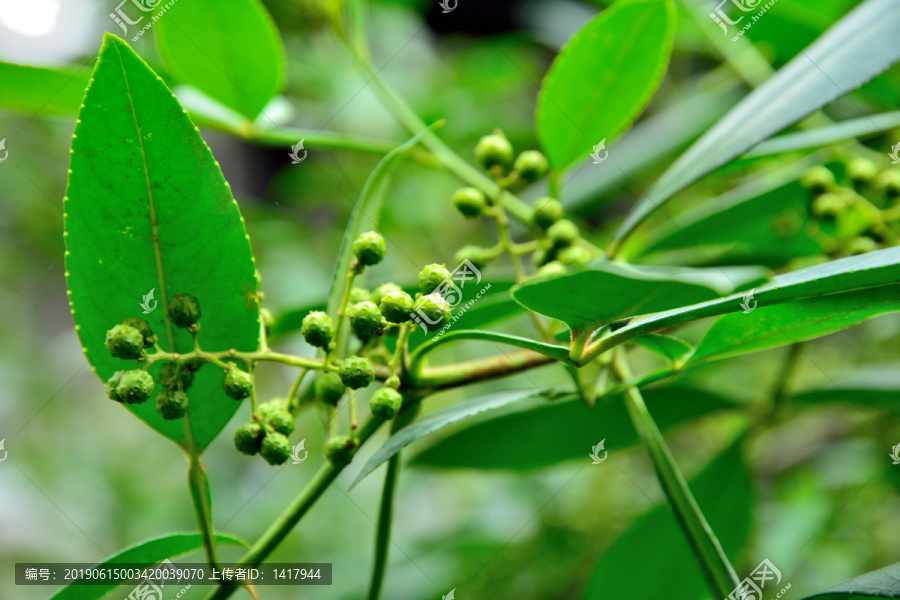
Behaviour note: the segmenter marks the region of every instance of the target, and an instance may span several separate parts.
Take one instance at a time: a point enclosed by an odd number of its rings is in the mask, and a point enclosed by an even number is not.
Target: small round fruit
[[[382,297],[379,309],[384,318],[391,323],[404,323],[410,319],[410,313],[413,312],[414,304],[410,295],[401,290],[387,292]]]
[[[856,158],[849,162],[847,166],[847,175],[856,187],[861,187],[867,185],[876,175],[878,170],[875,164],[871,160],[860,158]]]
[[[428,319],[430,323],[436,323],[451,316],[451,309],[445,298],[437,294],[432,293],[419,298],[415,303],[414,308],[417,312],[421,311],[424,316]]]
[[[201,316],[201,312],[199,302],[194,296],[183,293],[179,293],[170,301],[168,312],[173,323],[182,328],[186,328],[196,324],[199,320]]]
[[[486,171],[496,166],[502,167],[505,171],[512,164],[514,152],[512,147],[508,140],[503,136],[498,134],[492,134],[481,138],[477,144],[474,151],[476,160]]]
[[[564,208],[561,202],[554,198],[541,198],[535,201],[532,222],[542,230],[545,230],[564,217]]]
[[[332,405],[336,405],[344,395],[346,388],[340,378],[336,373],[329,373],[320,374],[315,381],[315,393],[319,400],[326,404]]]
[[[579,231],[577,226],[571,221],[567,219],[561,219],[548,228],[547,235],[553,247],[558,249],[570,246],[579,238]]]
[[[366,340],[382,330],[384,325],[384,319],[378,306],[369,301],[365,301],[354,304],[349,310],[348,314],[351,327],[353,331],[359,339]]]
[[[293,415],[286,410],[276,410],[266,416],[266,422],[271,426],[273,430],[284,435],[289,435],[294,431],[295,425],[295,419]]]
[[[526,182],[532,182],[537,180],[544,176],[548,172],[549,168],[548,162],[546,158],[541,152],[534,150],[527,150],[519,154],[514,163],[514,171],[518,173],[519,177]]]
[[[107,331],[105,345],[107,349],[113,357],[125,359],[137,359],[143,354],[143,337],[140,331],[128,325],[120,324]]]
[[[447,268],[443,265],[435,264],[429,264],[424,267],[418,276],[418,281],[421,293],[424,295],[430,294],[445,282],[449,280],[451,275]]]
[[[307,343],[315,347],[324,349],[327,348],[332,339],[334,332],[333,324],[331,319],[325,312],[319,311],[312,311],[303,318],[301,326],[301,333]]]
[[[359,389],[367,387],[374,379],[375,373],[369,360],[363,357],[352,356],[345,359],[340,366],[339,371],[339,376],[343,384],[350,389]]]
[[[123,402],[127,404],[139,404],[145,402],[150,396],[154,388],[154,382],[152,376],[147,372],[140,369],[136,369],[123,372],[116,388],[116,396]]]
[[[847,253],[850,255],[858,255],[873,251],[879,248],[876,241],[869,237],[863,236],[851,238],[847,244]]]
[[[375,265],[382,261],[386,253],[385,241],[382,234],[372,231],[360,235],[353,243],[352,248],[354,254],[361,265],[368,266]]]
[[[287,437],[281,433],[275,432],[270,432],[265,435],[260,447],[259,454],[271,465],[279,465],[284,463],[291,455],[292,447]]]
[[[372,295],[369,291],[364,288],[357,287],[353,287],[350,291],[349,296],[349,302],[351,305],[359,303],[368,301],[372,301]]]
[[[457,264],[461,264],[468,260],[476,269],[480,269],[487,265],[494,257],[488,249],[473,245],[467,245],[456,252],[454,259]]]
[[[157,412],[166,420],[172,420],[182,418],[186,413],[188,408],[189,400],[187,394],[180,390],[174,390],[165,388],[157,394],[156,404]]]
[[[551,261],[541,267],[534,273],[534,277],[546,278],[548,279],[567,274],[567,267],[559,261]]]
[[[195,375],[195,371],[188,363],[180,362],[168,362],[163,365],[160,372],[159,381],[165,388],[187,390],[191,385]]]
[[[332,463],[339,466],[343,466],[350,463],[356,450],[356,445],[354,441],[347,436],[333,436],[325,443],[324,453],[327,459]]]
[[[819,195],[833,188],[835,181],[832,171],[825,167],[820,165],[812,168],[805,173],[801,179],[801,184],[807,189],[815,195]]]
[[[589,263],[592,259],[591,253],[586,249],[579,246],[570,246],[560,251],[558,255],[558,261],[564,265],[575,266]]]
[[[158,338],[153,332],[148,323],[144,320],[139,318],[132,317],[124,320],[122,324],[136,329],[141,333],[143,340],[144,348],[152,346],[157,342]]]
[[[260,423],[253,421],[243,425],[236,430],[234,436],[234,444],[237,450],[246,455],[253,455],[259,452],[265,435],[265,431]]]
[[[236,400],[241,400],[250,396],[253,390],[253,382],[250,373],[241,370],[232,364],[225,376],[223,383],[223,388],[227,396]]]
[[[387,293],[392,292],[402,291],[401,287],[393,283],[385,283],[380,285],[373,291],[371,301],[377,305],[380,305],[382,299]]]
[[[824,193],[815,198],[811,207],[811,213],[815,218],[827,221],[834,220],[848,202],[836,194],[830,193]]]
[[[895,198],[900,197],[900,169],[889,169],[880,174],[877,180],[878,188],[884,190],[885,195],[889,198]]]
[[[126,371],[116,371],[107,381],[105,385],[108,398],[118,402],[122,402],[122,399],[119,397],[117,389],[122,376]]]
[[[458,189],[453,195],[451,200],[455,208],[465,217],[471,219],[477,218],[483,215],[487,207],[487,200],[484,194],[480,190],[470,187]]]
[[[399,410],[402,404],[402,395],[394,389],[388,387],[384,387],[376,391],[370,400],[370,409],[373,415],[386,420],[393,419]]]

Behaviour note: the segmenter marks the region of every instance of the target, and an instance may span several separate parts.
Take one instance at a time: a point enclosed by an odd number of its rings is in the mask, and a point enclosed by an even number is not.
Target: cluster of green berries
[[[891,168],[879,172],[877,165],[866,158],[855,157],[835,166],[835,171],[823,165],[814,167],[804,174],[799,182],[810,192],[809,215],[818,222],[821,230],[835,238],[834,244],[825,251],[831,257],[862,254],[879,248],[888,243],[896,243],[897,235],[882,218],[882,211],[900,206],[900,170]],[[843,178],[839,180],[835,172],[843,172]]]
[[[238,428],[234,436],[234,443],[237,450],[245,455],[253,455],[258,454],[267,462],[272,465],[284,464],[291,455],[293,449],[287,437],[295,430],[295,418],[290,409],[287,401],[283,399],[274,399],[259,406],[257,414],[254,419]]]

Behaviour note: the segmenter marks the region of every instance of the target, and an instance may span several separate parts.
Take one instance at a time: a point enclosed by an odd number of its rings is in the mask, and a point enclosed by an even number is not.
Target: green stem
[[[193,435],[190,426],[189,416],[185,415],[185,450],[189,461],[188,476],[189,487],[193,506],[209,564],[215,568],[219,565],[215,544],[215,536],[212,525],[211,504],[211,496],[208,478],[200,460],[200,456],[193,439]]]
[[[368,596],[368,600],[379,600],[383,583],[388,556],[393,507],[393,500],[400,467],[400,452],[396,452],[389,460],[387,465],[376,532],[374,561],[371,582]]]
[[[635,428],[647,449],[662,488],[690,545],[713,598],[726,598],[739,583],[739,579],[693,496],[688,485],[662,435],[646,406],[638,388],[630,385],[625,392],[626,406]],[[618,348],[612,366],[613,372],[621,381],[628,381],[633,378],[623,351]]]
[[[421,391],[445,390],[478,382],[491,380],[515,374],[534,368],[558,362],[556,358],[528,350],[523,350],[480,359],[425,369],[412,383]],[[412,369],[409,376],[412,380]]]

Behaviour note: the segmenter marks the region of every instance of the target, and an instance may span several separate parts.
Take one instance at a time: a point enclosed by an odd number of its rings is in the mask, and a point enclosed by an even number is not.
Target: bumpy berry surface
[[[353,389],[360,389],[369,385],[374,379],[375,374],[370,362],[367,358],[352,356],[345,359],[342,363],[339,370],[339,375],[342,382],[346,387]]]
[[[128,325],[120,324],[107,331],[105,345],[107,349],[113,357],[125,359],[134,359],[139,358],[142,354],[144,346],[143,337],[140,331]]]
[[[373,415],[386,420],[392,419],[397,414],[402,404],[402,397],[400,393],[394,389],[385,387],[378,390],[374,393],[370,401],[370,409]]]
[[[352,246],[353,252],[360,264],[367,266],[378,264],[384,257],[386,253],[385,241],[382,235],[376,232],[368,232],[360,235],[354,242]]]
[[[201,312],[199,302],[194,296],[184,293],[179,293],[174,296],[169,305],[168,313],[173,323],[180,327],[185,328],[189,327],[197,323],[201,316]]]
[[[301,326],[301,333],[305,340],[312,346],[325,349],[331,341],[334,331],[332,320],[327,314],[321,311],[313,311],[304,317]]]

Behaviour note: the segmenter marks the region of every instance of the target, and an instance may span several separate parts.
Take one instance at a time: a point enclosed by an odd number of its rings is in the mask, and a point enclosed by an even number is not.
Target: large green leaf
[[[515,403],[539,397],[548,397],[554,393],[548,392],[539,392],[532,390],[517,390],[492,393],[463,402],[427,416],[394,433],[369,459],[365,464],[351,486],[355,485],[392,456],[411,443],[443,427],[486,411],[493,410]],[[571,398],[572,394],[567,394],[559,398]]]
[[[850,371],[834,373],[829,373],[827,382],[822,386],[805,389],[792,394],[791,402],[801,404],[843,403],[850,403],[858,405],[887,406],[900,407],[900,365],[893,362],[855,367]]]
[[[606,438],[606,447],[611,453],[640,442],[620,395],[601,399],[594,407],[589,407],[579,398],[547,402],[543,397],[515,405],[523,409],[488,418],[451,433],[415,456],[413,460],[415,464],[444,468],[498,469],[524,470],[549,466],[568,460],[586,459],[592,446]],[[647,407],[662,430],[710,413],[736,408],[735,404],[703,390],[674,386],[642,390]]]
[[[284,53],[279,34],[272,19],[258,0],[189,0],[177,2],[165,11],[154,27],[161,56],[166,66],[179,81],[195,87],[226,106],[253,121],[284,86]]]
[[[749,158],[790,152],[822,146],[840,141],[881,134],[888,130],[900,126],[900,110],[889,113],[870,115],[833,124],[815,129],[802,131],[773,138],[754,146],[744,157]]]
[[[560,171],[579,158],[587,156],[595,145],[620,133],[636,116],[653,95],[666,69],[671,51],[675,27],[675,10],[671,0],[628,0],[603,11],[576,34],[561,51],[551,67],[542,85],[538,100],[536,123],[538,136],[554,169]]]
[[[759,306],[747,314],[739,313],[725,315],[717,320],[698,345],[688,364],[714,360],[754,352],[824,336],[857,324],[863,321],[886,313],[900,310],[900,285],[892,285],[877,288],[830,295],[767,307]]]
[[[112,566],[124,564],[151,566],[160,563],[166,559],[172,559],[195,551],[203,547],[202,537],[197,533],[172,534],[148,540],[132,546],[101,562],[99,566]],[[77,585],[71,584],[57,591],[49,600],[98,600],[119,586],[111,583],[102,583],[94,585]],[[228,535],[217,534],[216,539],[218,544],[222,544],[249,547],[244,541]]]
[[[631,598],[640,599],[663,598],[667,600],[696,600],[709,594],[688,544],[668,504],[663,503],[636,520],[603,554],[588,584],[584,599]],[[741,456],[740,440],[714,460],[688,484],[690,489],[727,555],[733,562],[748,540],[754,511],[754,493],[747,468]]]
[[[841,584],[832,587],[822,592],[806,596],[803,600],[810,598],[818,598],[824,600],[850,600],[856,598],[900,598],[900,562],[863,575]]]
[[[87,69],[80,70],[73,68],[41,68],[0,62],[0,80],[3,84],[0,88],[0,108],[24,112],[34,115],[76,115],[79,109],[89,77]]]
[[[749,267],[721,269],[694,269],[671,267],[646,267],[607,261],[596,261],[587,268],[568,275],[525,283],[513,289],[513,297],[528,309],[564,322],[573,330],[599,326],[626,317],[657,312],[723,296],[748,283],[762,280],[767,273],[764,269]]]
[[[892,247],[857,256],[849,257],[776,276],[768,283],[753,290],[758,308],[830,294],[890,285],[900,280],[900,247]],[[669,327],[703,318],[741,311],[751,303],[744,304],[745,300],[740,292],[723,298],[667,311],[640,319],[612,332],[598,341],[595,351],[599,352],[639,336]]]
[[[900,4],[894,0],[868,0],[847,15],[762,85],[753,91],[685,152],[659,179],[636,206],[616,232],[613,240],[620,240],[675,194],[714,169],[740,155],[758,143],[834,100],[847,94],[900,60],[900,45],[896,41],[896,33],[900,26]]]
[[[106,35],[86,96],[73,139],[65,212],[67,280],[73,316],[86,357],[102,381],[118,370],[134,368],[134,362],[111,357],[104,347],[105,331],[129,317],[144,317],[159,336],[162,349],[186,353],[193,348],[191,334],[169,323],[165,302],[181,291],[198,297],[202,311],[200,342],[206,350],[253,350],[257,348],[259,327],[257,281],[249,242],[238,207],[211,152],[175,98],[153,71],[118,37]],[[208,364],[199,371],[190,392],[189,418],[195,444],[203,449],[224,426],[240,405],[222,393],[223,374],[218,368]],[[181,445],[185,438],[185,420],[165,421],[157,414],[153,397],[145,403],[126,407],[154,428]],[[141,301],[152,289],[158,305],[150,314],[142,314]],[[150,371],[156,377],[161,366],[158,362]]]

